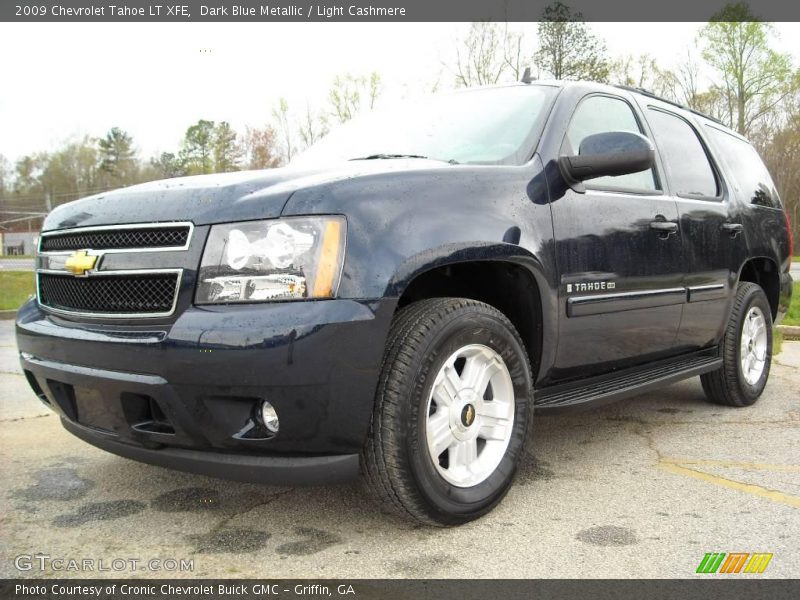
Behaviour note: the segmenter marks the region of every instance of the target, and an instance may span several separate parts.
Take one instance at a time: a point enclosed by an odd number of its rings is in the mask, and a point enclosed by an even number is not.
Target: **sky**
[[[468,23],[94,23],[0,23],[0,150],[11,162],[28,153],[53,149],[67,140],[86,134],[99,137],[116,125],[130,133],[143,157],[176,150],[187,127],[201,118],[228,121],[239,131],[246,125],[261,126],[271,120],[271,109],[281,96],[300,114],[308,103],[313,109],[322,106],[334,76],[349,72],[358,76],[378,70],[384,83],[384,98],[421,94],[439,80],[444,88],[450,86],[454,75],[442,64],[452,61],[456,41],[468,31]],[[674,68],[683,58],[702,24],[684,23],[591,23],[592,30],[604,39],[613,58],[648,53],[664,66]],[[795,64],[800,64],[800,23],[779,23],[774,47],[793,56]],[[535,34],[536,23],[513,25]]]

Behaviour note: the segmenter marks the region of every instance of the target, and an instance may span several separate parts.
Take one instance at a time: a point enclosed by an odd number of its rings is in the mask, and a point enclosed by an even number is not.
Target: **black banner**
[[[342,1],[320,0],[297,1],[275,0],[242,0],[213,3],[206,0],[180,0],[173,4],[150,0],[1,0],[0,5],[0,21],[59,22],[286,22],[294,21],[365,22],[460,22],[483,21],[526,22],[541,20],[544,9],[554,0],[398,0],[352,0]],[[732,0],[676,0],[649,2],[638,0],[565,0],[565,4],[589,21],[660,21],[664,22],[687,21],[706,21]],[[757,0],[749,3],[749,8],[757,18],[767,21],[800,21],[800,3],[792,0]]]
[[[595,600],[668,600],[706,600],[735,598],[739,600],[793,600],[800,597],[800,580],[768,580],[734,577],[679,580],[470,580],[468,571],[462,580],[208,580],[155,580],[151,579],[119,580],[88,579],[84,580],[0,580],[0,599],[31,600],[133,599],[141,600],[218,600],[229,598],[266,600],[272,598],[316,600],[330,598],[365,600],[437,600],[441,599],[474,600],[492,598],[507,600],[525,599],[576,600],[585,598]]]

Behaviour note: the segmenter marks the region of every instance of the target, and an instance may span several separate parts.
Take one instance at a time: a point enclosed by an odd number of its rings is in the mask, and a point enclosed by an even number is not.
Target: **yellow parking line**
[[[688,476],[709,483],[747,493],[764,498],[796,508],[800,508],[800,497],[795,496],[772,490],[753,484],[744,483],[685,467],[675,462],[670,462],[665,460],[658,463],[657,467],[667,472]]]
[[[664,463],[682,465],[715,466],[744,469],[745,470],[763,470],[775,472],[796,472],[800,473],[800,465],[756,463],[716,460],[694,459],[676,459],[664,458],[660,461]]]

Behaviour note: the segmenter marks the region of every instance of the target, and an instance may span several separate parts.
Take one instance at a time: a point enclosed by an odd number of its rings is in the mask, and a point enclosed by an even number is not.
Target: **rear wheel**
[[[507,317],[492,307],[470,299],[442,299],[423,300],[401,310],[393,323],[382,368],[372,425],[362,457],[362,469],[373,494],[398,513],[432,525],[453,525],[473,520],[492,509],[507,492],[522,454],[532,402],[532,380],[528,358],[521,339]]]
[[[701,376],[702,385],[708,399],[719,404],[740,407],[752,405],[761,396],[769,376],[772,354],[772,325],[771,310],[767,299],[761,287],[753,283],[745,282],[739,284],[722,346],[723,366],[718,370]]]

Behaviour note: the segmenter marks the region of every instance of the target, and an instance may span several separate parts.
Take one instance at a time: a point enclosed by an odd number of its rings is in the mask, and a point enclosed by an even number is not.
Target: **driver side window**
[[[621,99],[607,96],[595,95],[582,100],[575,112],[570,123],[562,151],[571,154],[577,154],[581,143],[587,136],[605,132],[622,131],[644,134],[629,104]],[[601,177],[587,181],[587,187],[594,189],[603,189],[652,192],[658,190],[654,169],[618,176]]]

